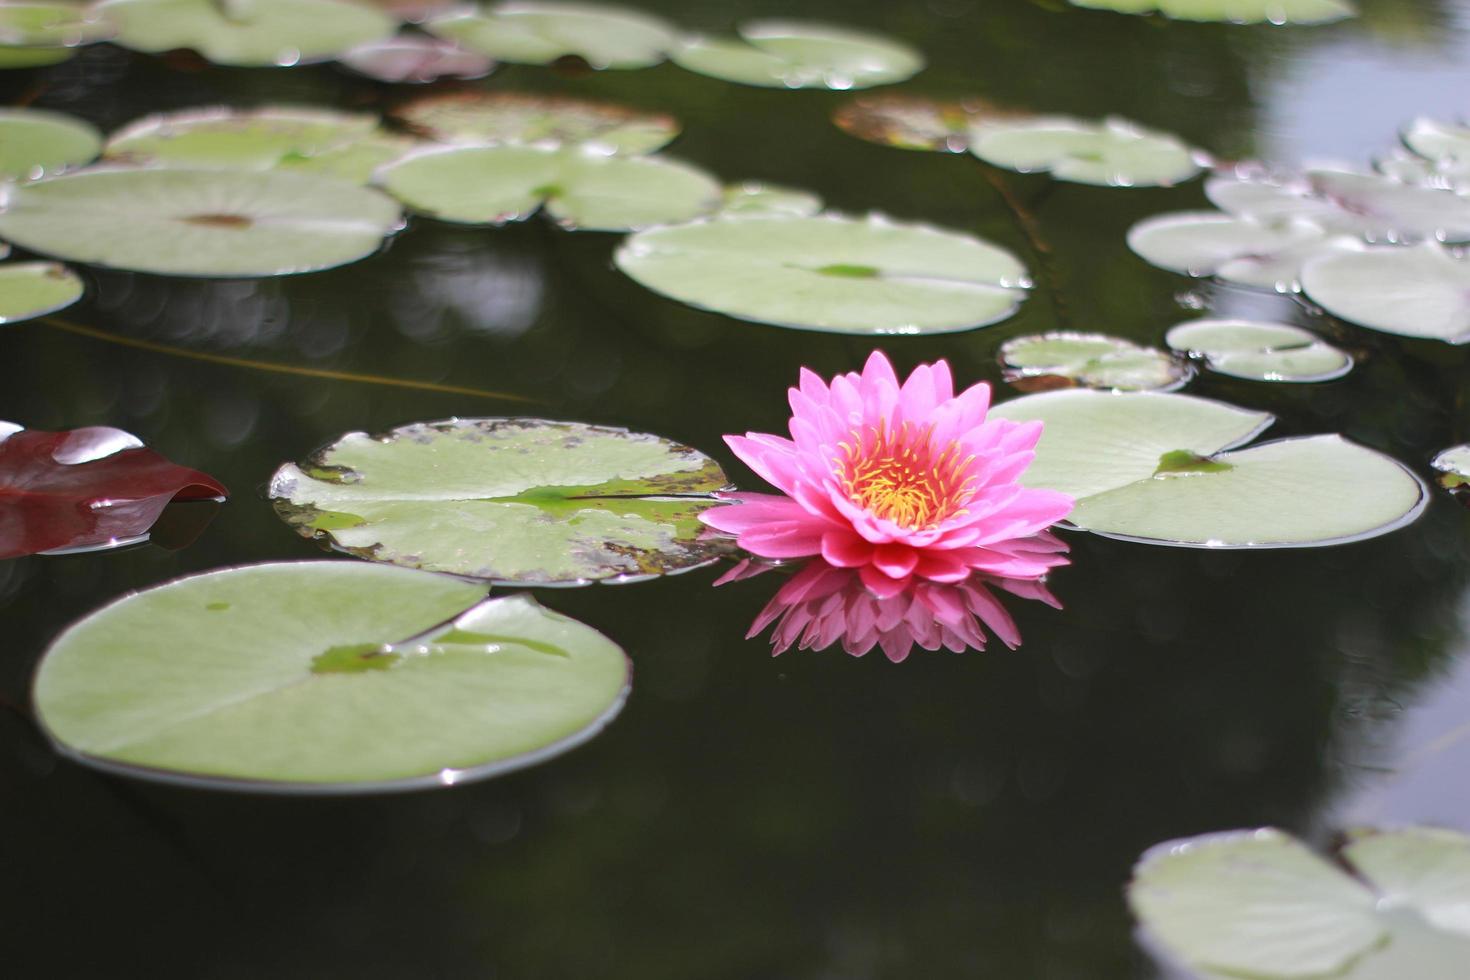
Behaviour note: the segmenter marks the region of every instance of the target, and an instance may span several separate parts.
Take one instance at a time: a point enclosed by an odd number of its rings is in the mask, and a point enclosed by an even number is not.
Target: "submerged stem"
[[[1005,205],[1016,226],[1025,238],[1038,264],[1040,277],[1044,281],[1054,312],[1058,327],[1062,329],[1071,329],[1071,319],[1069,307],[1061,290],[1059,272],[1054,260],[1052,247],[1043,235],[1041,223],[1034,212],[1017,196],[1001,174],[994,167],[982,166],[985,178]]]

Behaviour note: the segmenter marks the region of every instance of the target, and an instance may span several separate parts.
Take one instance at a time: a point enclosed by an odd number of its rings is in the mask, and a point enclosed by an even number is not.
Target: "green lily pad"
[[[1206,182],[1205,193],[1218,208],[1268,225],[1291,220],[1311,221],[1329,233],[1356,235],[1371,241],[1394,242],[1418,239],[1470,241],[1470,201],[1448,190],[1405,183],[1380,174],[1369,174],[1335,170],[1309,170],[1299,175],[1274,176],[1246,170],[1238,174],[1215,176]]]
[[[47,650],[34,682],[37,717],[61,752],[83,764],[138,778],[220,789],[306,793],[349,793],[430,788],[494,776],[548,759],[592,737],[618,713],[629,688],[629,665],[624,653],[598,631],[541,607],[524,594],[485,600],[485,588],[449,578],[353,562],[318,561],[247,566],[187,577],[118,600],[68,628]]]
[[[1431,466],[1441,474],[1437,479],[1442,488],[1460,493],[1470,490],[1470,444],[1461,444],[1442,451],[1433,458]]]
[[[670,142],[679,132],[679,122],[667,114],[645,112],[614,104],[561,96],[506,92],[467,91],[425,96],[400,105],[391,113],[400,123],[429,138],[445,142],[471,143],[569,145],[592,144],[605,150],[630,155],[648,154]]]
[[[1402,527],[1418,517],[1428,499],[1423,484],[1399,462],[1333,435],[1284,439],[1238,450],[1274,421],[1271,415],[1185,395],[1148,393],[1123,394],[1074,389],[1026,396],[997,406],[992,412],[1005,419],[1045,422],[1035,461],[1023,478],[1025,485],[1062,491],[1078,500],[1068,522],[1084,530],[1144,543],[1213,548],[1307,547],[1367,539]]]
[[[661,157],[614,157],[579,147],[564,149],[511,145],[436,149],[415,154],[380,171],[377,183],[416,211],[446,221],[469,224],[499,224],[522,220],[542,207],[560,224],[572,229],[620,231],[686,220],[716,209],[721,199],[721,186],[710,176],[688,164]]]
[[[1247,976],[1268,980],[1329,977],[1345,980],[1454,980],[1462,976],[1470,947],[1470,928],[1464,912],[1470,900],[1470,839],[1455,832],[1422,828],[1357,832],[1338,856],[1345,869],[1318,857],[1296,840],[1275,829],[1223,833],[1170,842],[1151,849],[1136,865],[1128,894],[1130,905],[1148,934],[1204,977]]]
[[[117,44],[150,54],[189,48],[215,64],[238,66],[290,66],[329,59],[355,46],[393,35],[398,21],[366,5],[338,0],[104,0],[95,8],[117,27]]]
[[[59,64],[73,58],[77,52],[75,48],[63,46],[20,46],[0,43],[0,70],[13,69],[29,69]]]
[[[376,116],[307,107],[272,106],[249,110],[216,107],[153,115],[140,119],[113,134],[107,141],[105,159],[125,165],[262,170],[313,157],[379,135]]]
[[[1179,20],[1244,24],[1309,25],[1330,23],[1357,16],[1356,6],[1348,0],[1069,0],[1074,6],[1115,11],[1130,14],[1159,14]]]
[[[94,160],[101,146],[101,135],[87,123],[59,113],[29,109],[0,109],[0,179],[34,179]]]
[[[0,41],[7,47],[30,48],[37,50],[63,50],[111,37],[113,29],[104,16],[90,5],[67,2],[11,2],[7,1],[0,5]]]
[[[468,9],[430,18],[424,25],[430,32],[507,63],[548,64],[565,57],[579,57],[594,69],[632,69],[648,67],[662,62],[677,40],[674,28],[663,20],[621,7],[590,4],[524,0],[478,9]]]
[[[340,63],[359,74],[384,82],[425,84],[446,78],[467,80],[481,78],[491,73],[495,67],[494,60],[478,52],[469,51],[448,40],[416,34],[402,33],[391,37],[356,46],[341,54],[338,59]]]
[[[1130,121],[1113,116],[1098,123],[1061,116],[1008,119],[986,119],[972,129],[970,151],[988,164],[1025,173],[1047,171],[1054,179],[1102,186],[1125,187],[1166,186],[1189,180],[1199,173],[1203,156],[1172,135],[1148,130]]]
[[[1024,268],[1012,253],[972,236],[918,224],[901,224],[875,215],[863,220],[828,214],[808,218],[750,217],[714,219],[648,230],[629,237],[614,255],[617,267],[647,288],[690,305],[741,319],[801,329],[864,334],[908,334],[953,332],[987,325],[1008,318],[1025,298],[1029,282]]]
[[[1391,179],[1405,183],[1439,189],[1446,189],[1464,193],[1470,186],[1470,158],[1445,157],[1436,159],[1429,159],[1402,149],[1398,149],[1375,159],[1374,166],[1378,172]]]
[[[61,264],[48,262],[27,262],[0,264],[0,324],[13,323],[53,313],[70,306],[79,300],[84,292],[84,286],[76,274]]]
[[[909,46],[888,37],[827,24],[784,20],[759,20],[740,24],[737,39],[696,36],[686,40],[671,53],[672,61],[689,71],[740,84],[779,88],[826,88],[840,90],[858,89],[904,81],[924,68],[923,55]]]
[[[1307,260],[1329,252],[1360,249],[1359,240],[1343,236],[1330,236],[1314,223],[1301,220],[1266,224],[1220,212],[1171,212],[1142,220],[1130,229],[1126,238],[1130,249],[1154,266],[1194,277],[1213,276],[1228,283],[1286,293],[1299,291],[1301,266]]]
[[[336,179],[294,173],[174,169],[97,169],[14,186],[0,205],[0,236],[26,249],[76,262],[169,275],[247,277],[293,274],[328,268],[361,259],[380,248],[383,238],[402,226],[398,205],[379,192]]]
[[[895,93],[878,93],[859,96],[839,107],[833,114],[833,121],[839,128],[853,136],[873,143],[904,149],[958,153],[969,150],[974,127],[988,119],[1021,118],[1024,114],[998,108],[981,99],[946,101]]]
[[[1214,372],[1248,380],[1305,383],[1335,380],[1349,374],[1354,364],[1352,356],[1325,342],[1308,330],[1286,324],[1233,319],[1205,319],[1177,325],[1168,331],[1164,340],[1170,348],[1201,360]]]
[[[723,202],[719,213],[723,216],[772,216],[809,217],[821,211],[823,205],[820,197],[808,191],[751,181],[726,186],[723,193]]]
[[[1403,336],[1435,339],[1454,344],[1470,342],[1470,261],[1457,257],[1433,242],[1413,247],[1373,246],[1362,251],[1328,255],[1308,261],[1302,272],[1302,288],[1310,299],[1336,317],[1366,327]]]
[[[580,584],[603,580],[624,580],[686,570],[710,563],[723,553],[719,540],[705,538],[696,514],[718,502],[709,494],[728,485],[717,463],[693,449],[650,435],[578,423],[492,417],[406,425],[377,438],[351,432],[302,463],[282,465],[271,481],[270,493],[281,516],[301,534],[370,560],[515,584]]]
[[[1105,335],[1063,331],[1013,338],[1002,345],[999,354],[1007,381],[1025,392],[1070,386],[1127,391],[1172,390],[1183,386],[1195,373],[1188,363],[1164,351],[1135,344],[1124,339]]]

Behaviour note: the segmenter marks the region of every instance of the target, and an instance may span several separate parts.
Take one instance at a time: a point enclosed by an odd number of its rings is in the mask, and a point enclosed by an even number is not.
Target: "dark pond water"
[[[409,795],[323,801],[219,794],[117,781],[55,759],[27,722],[28,682],[42,647],[66,623],[122,592],[224,564],[317,555],[274,516],[261,491],[272,470],[343,432],[448,416],[526,412],[495,399],[295,376],[165,355],[33,323],[4,329],[0,415],[41,429],[114,424],[228,483],[235,495],[194,546],[0,562],[0,860],[9,976],[590,978],[1148,978],[1157,970],[1136,946],[1121,891],[1134,858],[1155,841],[1217,829],[1275,824],[1320,841],[1354,820],[1470,826],[1465,743],[1443,738],[1470,712],[1464,617],[1470,562],[1465,511],[1439,496],[1414,526],[1375,541],[1334,548],[1242,554],[1155,548],[1072,534],[1074,565],[1053,578],[1066,609],[1021,608],[1022,650],[856,660],[836,651],[770,657],[765,639],[741,639],[772,586],[762,579],[713,590],[709,571],[633,586],[545,592],[543,601],[610,634],[636,661],[634,697],[608,733],[551,764],[483,784]],[[723,449],[721,433],[784,426],[784,391],[803,363],[825,373],[859,367],[872,342],[734,322],[653,296],[610,267],[615,235],[562,233],[539,221],[495,231],[415,222],[380,255],[340,270],[287,280],[218,283],[90,271],[90,297],[67,318],[117,335],[222,355],[526,394],[533,414],[652,430],[716,453],[744,486],[757,484]],[[923,48],[932,66],[899,91],[966,95],[1087,116],[1117,113],[1181,135],[1221,156],[1364,158],[1391,145],[1402,120],[1469,111],[1470,2],[1362,0],[1363,17],[1333,27],[1286,29],[1170,24],[1020,0],[686,2],[643,3],[695,28],[725,29],[745,15],[796,13],[885,30]],[[880,148],[842,135],[826,118],[843,95],[738,87],[665,67],[576,78],[507,66],[485,85],[590,95],[675,113],[687,129],[672,151],[728,179],[755,178],[814,189],[841,210],[877,210],[972,231],[1024,253],[1025,243],[974,160]],[[882,341],[902,370],[943,355],[963,380],[1000,379],[994,351],[1006,338],[1064,324],[1158,343],[1186,292],[1231,313],[1263,303],[1150,268],[1123,247],[1124,230],[1144,215],[1204,204],[1198,182],[1175,190],[1107,190],[1014,177],[1054,250],[1045,285],[1012,321],[969,334]],[[1466,439],[1465,350],[1335,327],[1363,364],[1342,383],[1290,388],[1202,377],[1189,391],[1278,413],[1277,435],[1337,431],[1425,470],[1435,451]],[[325,66],[286,71],[179,68],[103,46],[55,68],[0,77],[5,101],[59,109],[111,128],[147,112],[205,103],[303,102],[378,109],[398,93]]]

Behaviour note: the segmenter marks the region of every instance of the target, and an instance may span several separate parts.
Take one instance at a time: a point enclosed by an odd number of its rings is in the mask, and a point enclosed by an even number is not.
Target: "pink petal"
[[[840,567],[858,567],[867,565],[874,557],[874,547],[858,535],[847,529],[827,531],[822,537],[821,550],[822,557],[831,564]]]
[[[899,544],[884,544],[870,550],[872,565],[885,575],[894,579],[906,579],[915,569],[919,562],[919,554],[915,549]]]

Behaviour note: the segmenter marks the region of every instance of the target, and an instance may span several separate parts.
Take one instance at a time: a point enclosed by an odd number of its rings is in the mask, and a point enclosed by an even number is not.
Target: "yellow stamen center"
[[[972,478],[964,476],[975,456],[961,457],[959,443],[950,442],[942,446],[933,445],[931,425],[917,430],[907,422],[892,430],[882,420],[878,426],[855,430],[840,445],[841,455],[833,459],[840,486],[849,499],[873,515],[911,530],[930,530],[949,518],[962,514],[971,495]]]

